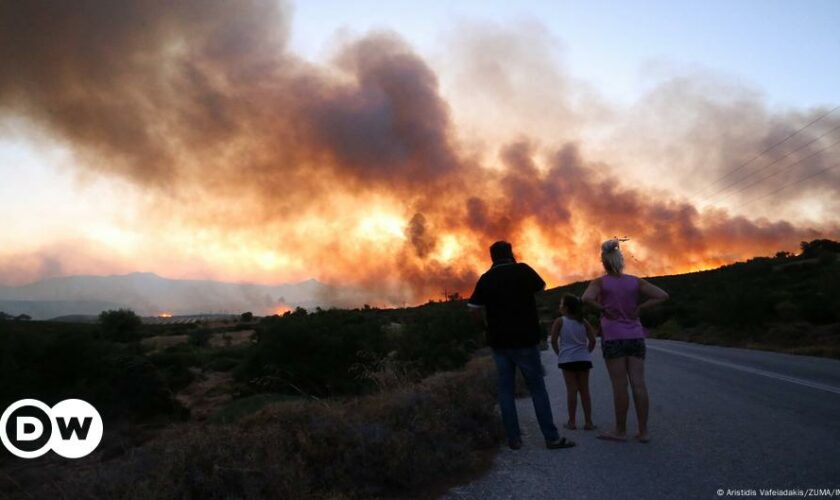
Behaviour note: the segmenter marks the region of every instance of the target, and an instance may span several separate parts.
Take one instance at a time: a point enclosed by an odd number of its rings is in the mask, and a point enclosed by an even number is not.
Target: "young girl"
[[[553,350],[558,356],[558,366],[563,372],[567,392],[568,420],[564,427],[571,430],[576,429],[577,394],[580,393],[581,402],[584,412],[585,421],[584,430],[596,429],[591,417],[591,401],[589,389],[589,371],[592,367],[590,354],[594,349],[596,342],[593,327],[582,318],[582,303],[579,298],[571,294],[565,294],[561,299],[559,309],[561,317],[557,318],[552,326],[550,339]]]

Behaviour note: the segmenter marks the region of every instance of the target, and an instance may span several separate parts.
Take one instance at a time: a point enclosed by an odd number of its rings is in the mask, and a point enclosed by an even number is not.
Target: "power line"
[[[799,179],[794,182],[786,184],[779,188],[769,193],[752,199],[735,207],[737,209],[749,204],[777,193],[791,187],[802,183],[808,180],[823,174],[829,171],[840,167],[840,163],[824,168],[806,177]]]
[[[793,163],[787,165],[783,168],[777,170],[769,175],[762,177],[751,183],[742,187],[734,192],[728,194],[717,201],[721,201],[737,193],[741,193],[754,186],[785,171],[790,168],[807,160],[839,144],[840,144],[840,139],[839,139],[828,146],[816,151],[813,153]],[[748,178],[746,176],[743,180]]]
[[[816,151],[805,157],[785,166],[784,168],[777,170],[769,175],[762,177],[751,183],[742,187],[716,201],[721,201],[735,194],[741,193],[754,186],[762,182],[783,172],[787,169],[803,162],[839,144],[840,144],[840,138],[834,142]],[[763,171],[794,153],[814,143],[835,130],[840,129],[840,125],[832,129],[813,140],[787,154],[770,164],[748,176],[739,179],[736,183],[747,179],[753,175],[757,174]],[[679,212],[674,212],[668,217],[657,221],[660,223],[667,223],[679,216]],[[760,197],[732,208],[734,210],[754,201],[762,198]],[[696,202],[691,205],[696,209],[700,202]]]
[[[840,109],[840,104],[812,120],[783,139],[766,148],[748,161],[744,163],[708,184],[710,187],[744,168],[773,149],[783,144],[806,129]],[[840,124],[814,139],[794,150],[787,153],[773,162],[754,172],[745,176],[696,202],[690,204],[696,211],[698,204],[716,195],[762,171],[819,140],[834,131],[840,129]],[[819,171],[812,175],[787,184],[776,190],[738,205],[733,210],[737,209],[777,193],[794,185],[799,184],[828,171],[840,166],[839,164]],[[830,145],[815,152],[807,157],[787,166],[789,168],[806,160],[840,143],[839,140]],[[735,192],[739,193],[763,181],[780,173],[783,169],[750,184]],[[659,223],[667,223],[677,217],[682,211],[674,212],[668,217],[657,221]]]
[[[827,135],[837,130],[840,130],[840,125],[838,125],[805,144],[791,151],[779,158],[759,169],[745,176],[740,178],[733,182],[728,184],[717,191],[700,199],[697,203],[700,203],[709,199],[723,192],[745,180],[765,170],[771,166],[776,164],[793,154],[805,148],[818,141]]]
[[[711,187],[738,171],[744,168],[771,150],[778,146],[779,146],[809,127],[831,114],[840,108],[840,104],[827,112],[814,119],[802,127],[790,134],[782,140],[773,144],[759,153],[754,157],[727,173],[713,181],[708,185]]]

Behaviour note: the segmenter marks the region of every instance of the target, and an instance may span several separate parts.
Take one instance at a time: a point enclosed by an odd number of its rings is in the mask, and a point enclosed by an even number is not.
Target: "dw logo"
[[[44,403],[34,399],[23,399],[14,403],[7,408],[0,418],[0,439],[9,452],[21,458],[35,458],[43,455],[51,449],[60,456],[73,459],[83,457],[91,453],[100,443],[103,433],[103,422],[97,410],[91,404],[79,399],[69,399],[61,401],[51,408]]]

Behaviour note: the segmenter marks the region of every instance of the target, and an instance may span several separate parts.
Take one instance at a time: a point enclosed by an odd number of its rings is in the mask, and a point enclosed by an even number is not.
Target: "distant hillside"
[[[284,308],[344,305],[355,297],[351,290],[339,290],[314,280],[275,286],[227,283],[205,280],[177,280],[163,278],[152,273],[132,273],[126,275],[104,276],[73,276],[52,278],[17,287],[0,287],[0,310],[12,315],[27,314],[34,319],[48,319],[59,316],[97,314],[103,310],[124,307],[131,308],[141,315],[156,315],[164,312],[179,315],[252,311],[257,314],[269,314]]]
[[[58,300],[0,300],[0,311],[14,316],[25,314],[34,319],[50,319],[60,316],[83,315],[98,315],[102,310],[116,309],[127,306],[118,303],[101,301],[69,300],[64,301]]]
[[[780,253],[773,257],[760,257],[712,270],[680,275],[647,278],[670,293],[671,300],[655,309],[644,312],[641,319],[650,330],[651,336],[725,345],[749,347],[840,358],[840,262],[838,258],[839,244],[824,239],[804,244],[801,255]],[[549,290],[540,297],[540,308],[544,318],[554,317],[561,295],[567,292],[581,295],[589,282],[578,282]]]

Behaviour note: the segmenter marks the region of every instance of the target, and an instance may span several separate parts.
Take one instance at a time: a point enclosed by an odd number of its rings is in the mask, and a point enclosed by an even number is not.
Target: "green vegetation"
[[[760,257],[712,270],[681,275],[648,278],[652,282],[669,292],[671,299],[659,307],[643,312],[641,319],[655,337],[731,346],[737,346],[840,358],[840,263],[838,257],[840,243],[824,240],[801,243],[802,252],[797,257],[781,251],[773,257]],[[554,316],[560,295],[566,292],[581,294],[588,283],[580,282],[548,291],[541,299],[541,309],[544,316]]]
[[[110,340],[117,341],[128,341],[135,340],[139,335],[139,331],[142,323],[140,318],[132,310],[125,309],[103,311],[99,316],[99,322],[104,337]]]
[[[499,439],[491,364],[487,358],[462,370],[482,341],[482,333],[471,323],[462,302],[447,302],[396,310],[299,310],[282,316],[177,329],[169,325],[139,325],[131,311],[104,312],[98,325],[0,320],[0,405],[30,396],[51,404],[71,396],[87,400],[99,409],[110,431],[94,458],[97,479],[86,476],[92,469],[71,461],[49,469],[50,480],[44,481],[46,457],[25,463],[33,472],[16,484],[0,482],[0,496],[25,493],[24,497],[60,494],[75,497],[294,497],[336,495],[363,497],[430,491],[453,477],[485,467]],[[157,433],[153,444],[144,444],[139,454],[125,452]],[[0,468],[12,464],[7,457],[1,457]]]
[[[189,342],[192,345],[196,347],[204,347],[209,344],[210,336],[210,332],[205,329],[195,329],[188,334]]]
[[[376,387],[375,373],[384,360],[416,380],[437,371],[462,367],[472,352],[483,344],[482,332],[468,319],[463,302],[447,302],[400,310],[320,310],[310,314],[301,309],[283,316],[275,316],[263,319],[258,328],[258,341],[249,352],[245,362],[236,370],[237,380],[248,384],[250,392],[272,392],[322,398],[334,396],[361,394]]]
[[[495,403],[495,377],[489,357],[478,358],[461,371],[438,373],[420,382],[366,396],[330,402],[303,401],[274,403],[258,413],[224,425],[179,424],[161,434],[142,454],[132,453],[94,467],[80,468],[59,484],[44,482],[30,490],[34,497],[63,496],[75,498],[359,498],[406,496],[432,497],[446,490],[458,480],[487,468],[502,435]]]
[[[0,408],[22,398],[36,398],[52,404],[66,398],[82,398],[94,404],[106,420],[121,419],[144,419],[156,415],[178,415],[181,409],[172,399],[165,381],[153,363],[140,352],[137,345],[112,342],[101,337],[96,325],[51,323],[50,322],[0,322]]]

